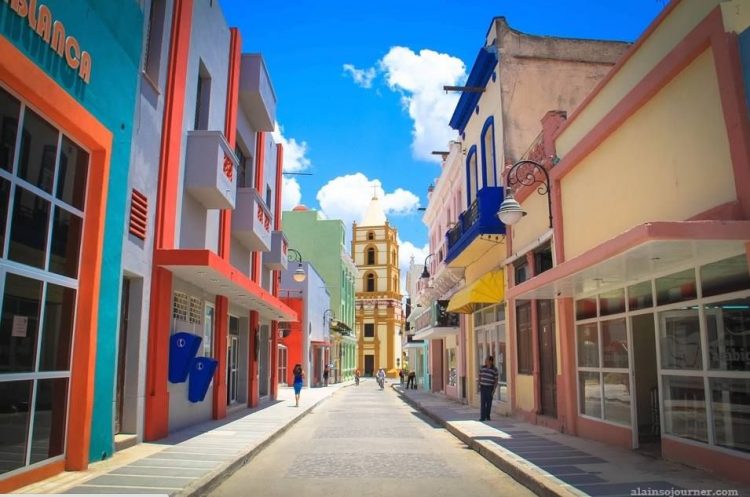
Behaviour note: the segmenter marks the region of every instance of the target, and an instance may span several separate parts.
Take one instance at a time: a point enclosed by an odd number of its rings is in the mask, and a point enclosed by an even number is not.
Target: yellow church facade
[[[402,301],[400,282],[397,230],[388,223],[378,197],[373,197],[361,222],[353,225],[351,254],[359,271],[355,294],[356,306],[355,315],[356,335],[359,347],[357,366],[361,373],[366,376],[374,375],[380,368],[384,368],[389,377],[396,377],[401,366],[401,335],[403,324]]]

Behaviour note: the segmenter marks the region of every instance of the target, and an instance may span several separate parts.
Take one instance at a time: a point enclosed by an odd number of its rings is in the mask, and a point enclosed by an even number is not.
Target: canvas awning
[[[471,313],[476,309],[477,305],[501,303],[504,299],[504,271],[501,269],[488,272],[477,280],[455,294],[450,300],[447,309],[448,312],[467,314]]]

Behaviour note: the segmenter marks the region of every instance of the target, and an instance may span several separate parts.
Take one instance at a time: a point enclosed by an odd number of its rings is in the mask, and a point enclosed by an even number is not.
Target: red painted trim
[[[265,152],[265,132],[258,132],[256,136],[256,161],[255,176],[254,180],[256,189],[262,199],[265,199],[265,191],[263,191]],[[262,271],[260,253],[254,252],[251,257],[251,279],[257,283],[260,282]]]
[[[559,136],[580,114],[602,90],[611,80],[614,76],[620,72],[630,59],[640,48],[644,43],[681,2],[681,0],[672,0],[647,28],[636,41],[625,53],[608,73],[583,100],[570,115],[566,123],[555,132],[555,137]]]
[[[742,220],[743,216],[741,211],[741,207],[738,201],[732,201],[717,206],[700,213],[688,219],[688,221],[726,220],[730,221],[733,220]]]
[[[239,90],[241,54],[241,37],[238,28],[230,28],[229,63],[227,83],[227,95],[225,117],[225,126],[224,133],[230,147],[234,150],[236,143],[236,136]],[[218,253],[223,258],[229,260],[231,247],[231,226],[232,210],[226,209],[220,212]]]
[[[282,174],[284,162],[284,150],[282,144],[277,144],[277,155],[275,187],[276,197],[275,196],[274,221],[274,230],[279,231],[281,228],[282,204],[282,187],[283,183],[282,178]]]
[[[172,322],[172,290],[173,278],[171,272],[154,265],[152,273],[150,306],[149,311],[149,328],[145,406],[144,435],[144,441],[153,441],[166,437],[169,433],[169,406],[168,373],[169,339]]]
[[[250,311],[249,318],[249,335],[248,358],[248,382],[247,403],[248,407],[256,407],[259,403],[259,372],[258,355],[255,353],[258,346],[259,322],[259,314],[255,311]]]
[[[181,166],[180,159],[182,145],[184,108],[193,5],[193,0],[175,0],[170,38],[170,47],[160,150],[160,159],[156,205],[154,251],[173,247],[175,242],[176,211]],[[144,435],[146,441],[156,440],[168,436],[169,408],[169,395],[167,385],[169,338],[171,322],[172,274],[154,265],[152,270],[147,363]]]
[[[203,266],[208,267],[221,274],[229,280],[271,307],[296,319],[296,313],[279,299],[250,279],[246,275],[213,252],[206,249],[164,249],[155,252],[153,260],[154,266]]]
[[[586,438],[603,442],[628,449],[632,449],[632,429],[622,426],[618,426],[610,423],[606,423],[579,416],[577,416],[577,435]]]
[[[575,330],[574,323],[575,318],[573,298],[558,299],[558,304],[560,331],[559,335],[561,339],[561,369],[562,373],[560,377],[561,393],[557,399],[563,399],[563,403],[560,407],[559,413],[563,424],[563,431],[573,434],[577,433],[577,398],[575,333],[570,333],[566,330]]]
[[[727,134],[734,176],[736,194],[744,219],[750,218],[750,118],[747,113],[745,104],[746,100],[741,69],[741,61],[737,34],[724,32],[720,9],[718,6],[714,15],[720,18],[712,24],[711,42]]]
[[[214,356],[218,363],[213,380],[213,405],[212,407],[213,419],[221,419],[226,417],[227,407],[227,398],[226,359],[229,312],[229,305],[227,297],[223,296],[217,296],[215,300],[214,347]]]
[[[94,378],[100,282],[101,277],[102,251],[111,151],[113,138],[111,132],[64,90],[6,39],[0,36],[0,79],[23,99],[91,151],[85,216],[81,252],[81,264],[76,312],[75,335],[72,358],[65,469],[80,470],[87,468],[88,462],[94,388]],[[19,475],[13,481],[24,481],[25,476]],[[35,470],[28,470],[29,478],[33,477]],[[59,469],[63,462],[53,466]]]
[[[63,472],[65,469],[65,461],[57,461],[38,467],[34,468],[12,476],[0,480],[0,493],[8,493],[33,483],[41,481]]]
[[[750,462],[747,456],[743,456],[739,453],[735,456],[713,448],[709,446],[682,442],[666,438],[661,438],[662,457],[690,465],[699,467],[713,471],[724,477],[746,484],[750,484],[750,473],[748,469]]]
[[[621,100],[568,152],[558,165],[550,170],[551,179],[559,181],[606,139],[621,125],[652,98],[689,64],[709,47],[711,34],[717,30],[724,30],[720,10],[718,6],[681,41]]]
[[[617,236],[574,258],[564,262],[541,274],[516,286],[508,288],[506,298],[510,300],[560,279],[571,275],[649,241],[658,240],[750,240],[750,221],[684,221],[682,222],[656,222],[641,224]]]
[[[185,93],[185,83],[187,78],[188,60],[192,20],[193,0],[175,0],[171,31],[171,41],[166,88],[160,152],[160,160],[155,227],[155,249],[173,247],[174,243],[176,219],[175,215],[179,189],[180,159],[183,135],[183,124]]]
[[[277,399],[279,378],[278,377],[278,346],[279,342],[278,333],[278,321],[271,321],[271,340],[270,381],[270,397],[273,401]]]

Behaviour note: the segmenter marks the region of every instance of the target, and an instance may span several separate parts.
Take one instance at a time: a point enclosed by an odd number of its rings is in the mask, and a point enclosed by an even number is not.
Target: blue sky
[[[297,183],[303,204],[323,211],[330,217],[342,217],[349,227],[373,193],[366,181],[380,180],[387,205],[393,210],[387,217],[397,226],[402,242],[402,254],[426,243],[427,233],[416,205],[426,206],[426,188],[439,173],[439,163],[415,158],[413,130],[416,124],[427,125],[419,150],[446,148],[446,142],[438,137],[446,128],[455,96],[433,91],[444,84],[463,83],[461,69],[468,73],[494,16],[505,16],[511,27],[532,34],[634,41],[665,6],[666,0],[513,0],[460,2],[441,0],[383,0],[379,2],[334,1],[248,2],[244,0],[221,0],[229,24],[241,28],[244,52],[263,52],[278,99],[277,117],[286,146],[288,166],[308,171],[312,176],[288,176],[287,203],[296,199]],[[404,102],[414,104],[411,115]],[[415,250],[418,260],[424,254]]]

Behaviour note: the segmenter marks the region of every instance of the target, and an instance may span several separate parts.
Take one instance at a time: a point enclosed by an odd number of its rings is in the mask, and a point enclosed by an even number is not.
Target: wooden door
[[[553,300],[539,300],[537,303],[537,327],[540,358],[540,381],[539,385],[541,397],[541,413],[547,416],[556,417],[556,348]]]

